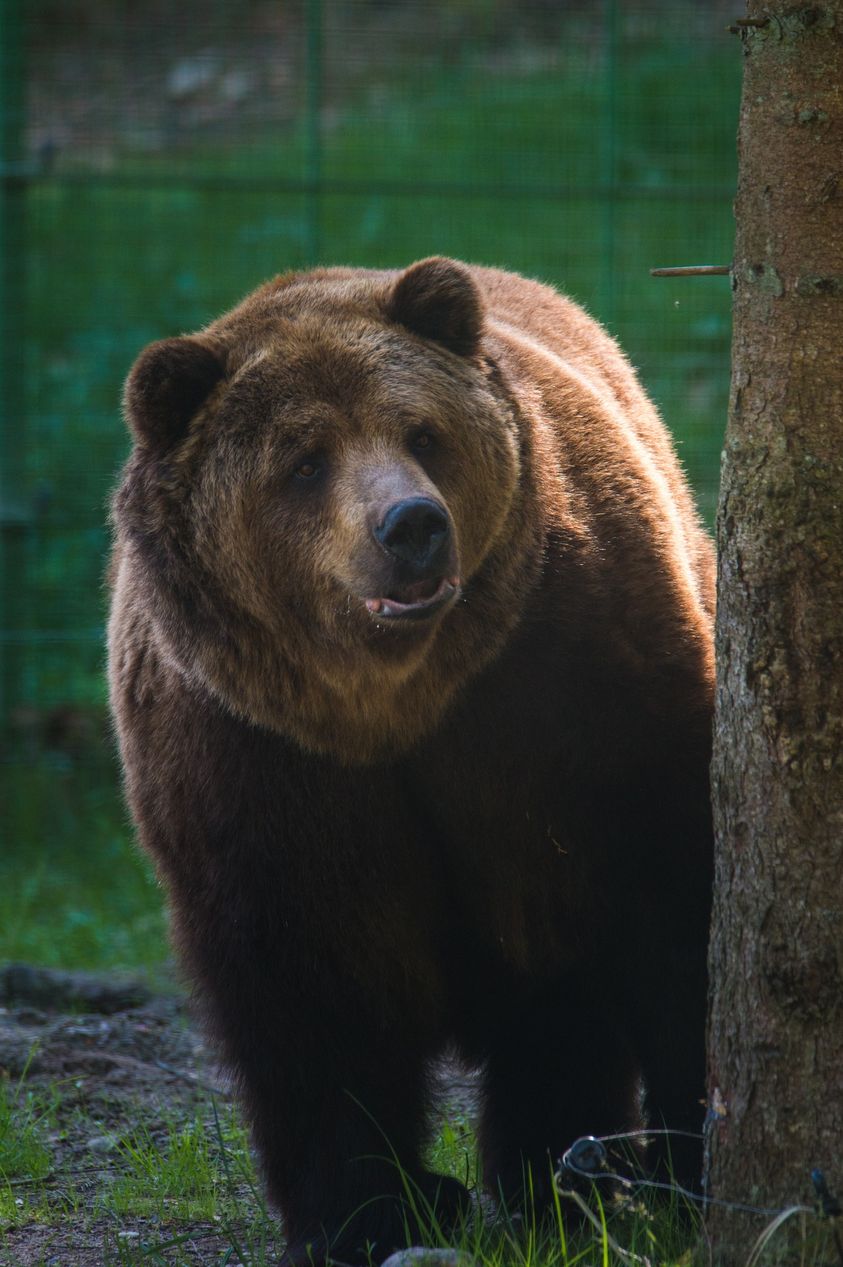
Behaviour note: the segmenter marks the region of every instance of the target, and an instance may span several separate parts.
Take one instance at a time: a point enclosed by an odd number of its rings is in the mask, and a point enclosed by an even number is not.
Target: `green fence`
[[[729,262],[740,56],[738,42],[724,31],[732,9],[681,0],[561,2],[554,0],[298,0],[205,1],[2,0],[2,349],[0,355],[2,474],[2,699],[6,766],[46,760],[55,773],[76,769],[108,744],[102,677],[107,498],[127,445],[119,411],[120,383],[139,348],[154,338],[198,327],[271,274],[321,261],[396,266],[435,252],[506,266],[553,282],[587,305],[623,342],[674,431],[706,517],[712,514],[728,377],[729,295],[727,278],[652,281],[650,266]]]

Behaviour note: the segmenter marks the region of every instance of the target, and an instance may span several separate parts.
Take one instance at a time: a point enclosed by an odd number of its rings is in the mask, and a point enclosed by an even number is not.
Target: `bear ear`
[[[468,269],[455,261],[442,257],[433,257],[414,264],[401,274],[390,292],[387,302],[387,317],[415,333],[438,342],[459,355],[470,356],[478,350],[483,322],[483,307],[480,295]]]
[[[129,374],[124,391],[124,411],[129,428],[139,442],[155,448],[165,448],[177,442],[185,433],[190,421],[225,372],[223,363],[210,347],[193,337],[186,336],[161,340],[150,345],[142,352]]]

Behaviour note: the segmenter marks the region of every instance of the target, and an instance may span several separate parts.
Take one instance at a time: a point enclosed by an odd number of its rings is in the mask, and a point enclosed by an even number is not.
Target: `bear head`
[[[163,658],[189,681],[207,688],[243,718],[283,733],[303,747],[350,763],[383,759],[404,750],[434,727],[458,688],[495,654],[518,617],[535,550],[535,515],[526,476],[531,457],[515,396],[485,348],[482,298],[468,268],[436,257],[397,274],[335,268],[275,278],[199,334],[155,342],[140,355],[125,385],[125,413],[135,444],[114,501],[121,565],[128,575],[139,619]]]

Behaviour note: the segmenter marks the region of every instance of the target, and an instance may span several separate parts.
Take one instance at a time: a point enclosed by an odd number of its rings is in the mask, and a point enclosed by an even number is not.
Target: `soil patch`
[[[279,1261],[284,1245],[280,1223],[267,1211],[228,1080],[205,1043],[183,994],[152,992],[143,980],[11,965],[0,971],[0,1107],[7,1105],[5,1119],[0,1112],[0,1267],[138,1267],[142,1264],[266,1267]],[[477,1078],[444,1061],[438,1072],[441,1106],[449,1120],[465,1123],[473,1116],[477,1093]],[[36,1156],[24,1165],[13,1147],[16,1135],[34,1139]]]
[[[5,1205],[0,1206],[0,1267],[99,1267],[113,1263],[243,1263],[243,1267],[276,1262],[283,1244],[278,1223],[267,1217],[247,1169],[228,1174],[226,1131],[236,1119],[226,1078],[205,1044],[181,994],[153,994],[144,982],[12,965],[0,972],[0,1075],[12,1114],[7,1130],[30,1130],[42,1149],[41,1166],[0,1177],[0,1193],[6,1187]],[[144,1206],[144,1145],[167,1154],[168,1142],[206,1132],[207,1148],[221,1193],[217,1213],[206,1219],[167,1218],[168,1203],[178,1206],[179,1196],[162,1197],[155,1211],[133,1214],[131,1195],[116,1204],[111,1198],[128,1176],[137,1178],[138,1206]],[[239,1254],[232,1247],[254,1240],[254,1224],[260,1224],[259,1248]],[[151,1168],[148,1177],[151,1194],[164,1180]],[[191,1191],[189,1164],[183,1183]]]

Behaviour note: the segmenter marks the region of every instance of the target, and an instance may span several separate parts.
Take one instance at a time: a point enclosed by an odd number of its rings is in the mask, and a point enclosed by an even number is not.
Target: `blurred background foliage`
[[[3,327],[0,354],[2,761],[0,765],[0,957],[82,966],[159,966],[167,956],[158,891],[131,844],[107,718],[103,675],[108,496],[128,447],[119,409],[121,382],[136,353],[150,340],[199,327],[269,275],[322,262],[396,267],[434,252],[505,266],[554,283],[579,300],[621,340],[673,430],[705,518],[712,518],[727,391],[730,300],[727,278],[651,280],[649,267],[731,261],[734,143],[740,80],[740,50],[725,30],[733,6],[680,0],[184,0],[0,0]]]

